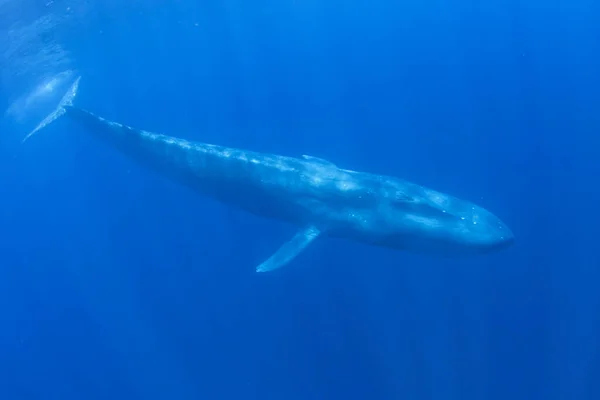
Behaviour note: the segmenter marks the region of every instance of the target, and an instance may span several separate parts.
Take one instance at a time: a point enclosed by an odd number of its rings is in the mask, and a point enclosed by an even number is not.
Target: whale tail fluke
[[[57,107],[36,126],[22,141],[22,143],[26,142],[30,138],[39,131],[44,128],[63,115],[66,111],[66,107],[73,105],[73,101],[76,96],[80,81],[81,77],[78,76],[61,99]]]

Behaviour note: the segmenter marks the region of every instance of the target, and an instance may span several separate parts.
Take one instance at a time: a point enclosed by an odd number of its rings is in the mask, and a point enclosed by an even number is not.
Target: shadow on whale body
[[[509,247],[514,241],[513,233],[501,220],[490,212],[475,204],[398,178],[343,169],[324,159],[305,155],[299,158],[276,155],[195,142],[138,129],[105,119],[73,106],[80,80],[79,76],[63,97],[57,108],[26,136],[24,141],[64,114],[103,141],[141,164],[187,186],[204,195],[262,217],[285,221],[296,225],[300,228],[294,236],[257,267],[258,272],[271,271],[287,264],[320,236],[338,237],[373,245],[414,252],[447,256],[459,256],[492,253]]]

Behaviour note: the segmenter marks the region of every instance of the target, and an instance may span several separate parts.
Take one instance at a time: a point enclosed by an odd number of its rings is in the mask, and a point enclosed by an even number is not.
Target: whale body
[[[461,255],[489,253],[509,247],[514,241],[513,233],[497,216],[475,204],[398,178],[344,169],[327,160],[311,156],[291,157],[201,143],[138,129],[106,119],[72,105],[80,82],[78,77],[54,112],[29,134],[26,139],[59,117],[66,116],[106,143],[143,165],[187,186],[204,195],[259,216],[289,222],[299,227],[297,233],[256,269],[260,272],[271,271],[286,265],[313,241],[322,236],[339,237],[373,245],[414,252],[444,255]]]

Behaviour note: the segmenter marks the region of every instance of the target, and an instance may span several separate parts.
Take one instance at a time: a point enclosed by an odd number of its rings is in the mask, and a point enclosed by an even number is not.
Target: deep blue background
[[[83,76],[76,104],[106,117],[146,129],[206,142],[296,156],[304,153],[326,158],[342,167],[394,175],[477,202],[506,220],[518,239],[514,247],[502,253],[463,261],[432,259],[330,239],[320,240],[285,269],[261,276],[253,268],[293,234],[294,228],[219,205],[142,168],[61,120],[23,146],[19,142],[36,121],[20,124],[5,118],[0,126],[0,399],[265,399],[600,399],[600,189],[600,5],[595,1],[452,0],[423,2],[286,0],[42,2],[0,2],[1,33],[14,32],[44,16],[52,16],[52,27],[33,35],[32,53],[57,42],[69,55],[61,66],[40,63],[38,73],[52,74],[71,67]],[[35,72],[6,74],[24,53],[7,51],[15,37],[4,33],[0,110],[33,85]]]

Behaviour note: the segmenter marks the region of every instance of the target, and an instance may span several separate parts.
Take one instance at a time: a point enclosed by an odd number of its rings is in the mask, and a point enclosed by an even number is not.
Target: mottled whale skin
[[[310,243],[321,235],[343,238],[384,247],[421,253],[447,255],[462,255],[494,252],[510,246],[514,240],[512,232],[500,219],[485,209],[467,201],[393,177],[343,169],[328,161],[311,156],[293,157],[282,156],[195,142],[138,129],[105,119],[92,113],[72,106],[76,85],[70,97],[62,101],[56,113],[66,116],[114,148],[140,163],[185,185],[204,195],[259,216],[289,222],[301,228],[297,234],[257,268],[258,271],[270,271],[287,264]]]

